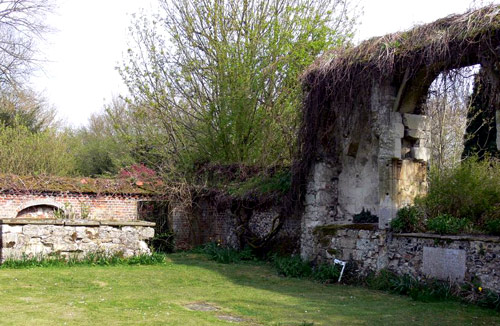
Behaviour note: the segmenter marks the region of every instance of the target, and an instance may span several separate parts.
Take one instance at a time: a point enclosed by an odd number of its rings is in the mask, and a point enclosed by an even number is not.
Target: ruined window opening
[[[430,86],[427,93],[427,97],[423,107],[424,114],[429,118],[430,140],[430,160],[431,166],[440,169],[454,166],[460,162],[464,146],[464,136],[468,121],[467,117],[472,99],[474,83],[481,69],[481,65],[474,65],[450,70],[441,72],[434,80]]]

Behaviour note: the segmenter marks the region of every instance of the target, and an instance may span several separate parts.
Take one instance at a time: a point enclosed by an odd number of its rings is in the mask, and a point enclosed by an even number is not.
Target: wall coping
[[[393,237],[404,238],[404,237],[411,238],[416,238],[435,239],[439,240],[464,241],[478,241],[487,242],[500,243],[500,236],[476,235],[444,235],[425,233],[393,233]]]
[[[67,220],[45,219],[5,218],[7,219],[0,219],[0,225],[4,224],[9,225],[51,225],[74,226],[90,226],[94,227],[99,226],[114,226],[118,227],[125,226],[132,226],[153,227],[156,225],[154,222],[140,221],[124,221],[102,220]]]

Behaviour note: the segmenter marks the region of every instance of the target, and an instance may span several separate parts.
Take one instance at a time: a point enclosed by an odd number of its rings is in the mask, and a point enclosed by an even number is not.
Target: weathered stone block
[[[409,129],[426,130],[430,130],[430,118],[424,115],[410,114],[404,114],[403,117],[403,124]]]
[[[140,237],[139,237],[142,241],[142,239],[146,239],[153,238],[154,236],[154,228],[148,227],[142,228],[144,229],[139,230]]]
[[[345,249],[352,249],[356,248],[356,239],[354,238],[344,238],[340,240],[339,243],[340,248]]]
[[[23,230],[22,232],[26,235],[30,236],[31,237],[38,237],[42,234],[43,230],[43,227],[40,225],[25,225],[24,227],[23,225]]]
[[[21,233],[22,231],[22,226],[18,225],[11,225],[3,224],[1,227],[2,233]]]
[[[429,148],[423,147],[412,147],[411,152],[411,156],[417,160],[420,160],[426,162],[430,160],[431,152]]]
[[[394,123],[401,123],[403,122],[402,115],[400,112],[390,112],[390,118],[393,124]]]
[[[425,140],[430,139],[431,136],[430,131],[426,130],[414,129],[407,129],[406,131],[405,129],[404,136],[406,137],[416,139],[423,139]]]
[[[322,190],[323,191],[318,191],[316,195],[316,204],[319,206],[327,206],[331,204],[332,200],[332,196],[326,191]]]
[[[392,153],[392,158],[399,159],[401,159],[402,153],[402,143],[400,138],[394,140],[393,152]]]
[[[356,242],[356,248],[362,250],[372,250],[376,248],[376,243],[366,239],[358,239]]]
[[[464,281],[466,268],[466,254],[465,250],[451,249],[428,247],[423,247],[423,272],[426,276],[442,280],[448,280],[458,282]]]
[[[405,135],[405,128],[403,123],[393,123],[392,126],[393,132],[396,138],[403,138]]]
[[[360,230],[358,234],[359,238],[363,239],[367,239],[371,237],[370,236],[371,232],[367,230]]]
[[[2,246],[11,248],[12,247],[17,243],[18,238],[18,234],[16,233],[4,233],[2,237]]]

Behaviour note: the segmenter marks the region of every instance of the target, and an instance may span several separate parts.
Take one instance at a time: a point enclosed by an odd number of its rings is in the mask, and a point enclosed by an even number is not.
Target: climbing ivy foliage
[[[141,133],[135,135],[150,140],[144,150],[154,154],[156,162],[169,162],[177,168],[198,161],[263,164],[290,161],[295,145],[298,110],[302,100],[302,92],[298,76],[326,49],[346,42],[351,38],[354,19],[348,15],[349,1],[305,0],[159,0],[161,13],[152,19],[144,16],[137,16],[131,29],[132,43],[124,62],[118,69],[130,92],[128,114],[132,119],[121,121],[122,125],[132,122]]]

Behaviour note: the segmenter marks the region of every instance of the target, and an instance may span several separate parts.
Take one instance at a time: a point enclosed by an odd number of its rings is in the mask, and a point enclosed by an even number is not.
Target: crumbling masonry
[[[439,245],[440,241],[430,241],[395,238],[386,230],[398,209],[413,202],[416,196],[425,192],[427,169],[430,153],[430,135],[428,118],[422,114],[429,86],[440,73],[448,70],[479,64],[496,95],[490,97],[490,104],[496,108],[497,146],[500,150],[500,76],[499,72],[500,42],[500,8],[495,5],[461,15],[452,16],[406,31],[368,40],[356,47],[328,53],[310,68],[303,78],[307,94],[303,112],[303,125],[300,135],[301,161],[294,168],[294,190],[301,194],[302,211],[301,256],[310,260],[334,258],[357,261],[363,270],[378,270],[390,267],[401,271],[400,266],[410,266],[408,272],[420,276],[436,276],[450,278],[447,273],[426,272],[432,262],[425,262],[424,252],[438,248],[443,262],[463,255],[464,272],[455,279],[471,278],[471,270],[489,280],[491,287],[500,289],[497,275],[500,264],[498,256],[499,239],[490,239],[485,242],[456,245]],[[489,261],[482,261],[483,270],[479,271],[464,251],[474,251],[479,244],[496,252]],[[378,226],[364,230],[353,224],[353,216],[364,210],[378,216]],[[400,259],[407,253],[398,252],[394,245],[414,242],[420,244],[413,249],[414,263]]]

